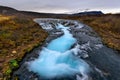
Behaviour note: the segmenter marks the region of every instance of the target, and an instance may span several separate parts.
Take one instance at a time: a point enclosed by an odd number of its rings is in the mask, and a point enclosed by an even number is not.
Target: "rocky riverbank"
[[[28,71],[27,66],[27,62],[33,60],[37,58],[39,54],[38,54],[42,48],[43,47],[44,47],[52,40],[62,35],[64,33],[59,30],[58,31],[55,27],[57,24],[58,23],[65,25],[63,26],[68,26],[70,27],[70,31],[77,40],[77,44],[74,45],[79,45],[79,48],[81,52],[78,52],[75,54],[76,56],[81,58],[87,62],[90,66],[92,70],[91,71],[89,74],[89,79],[87,80],[120,80],[119,75],[120,77],[120,68],[119,70],[120,64],[120,57],[115,53],[117,52],[109,48],[102,44],[101,38],[88,26],[77,21],[68,20],[56,19],[36,19],[35,21],[41,25],[43,29],[47,30],[47,31],[49,34],[48,38],[47,38],[42,47],[39,47],[35,49],[30,53],[29,52],[20,64],[21,65],[18,70],[16,70],[13,74],[13,80],[19,78],[21,80],[43,80],[42,78],[35,73]],[[68,78],[54,79],[55,80],[64,80],[62,79],[69,80],[80,80],[80,77],[78,76],[73,76]]]

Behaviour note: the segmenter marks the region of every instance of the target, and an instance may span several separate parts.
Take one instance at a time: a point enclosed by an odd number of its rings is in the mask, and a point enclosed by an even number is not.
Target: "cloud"
[[[113,0],[115,1],[111,0],[103,0],[105,1],[101,0],[103,1],[99,0],[0,0],[0,5],[8,6],[21,10],[28,10],[33,11],[37,11],[41,12],[39,11],[56,12],[64,12],[78,10],[78,9],[80,10],[88,8],[91,9],[120,9],[120,4],[119,6],[120,0]]]

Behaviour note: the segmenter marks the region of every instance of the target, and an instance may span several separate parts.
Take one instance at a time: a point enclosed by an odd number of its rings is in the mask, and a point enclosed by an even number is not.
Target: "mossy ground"
[[[7,77],[9,77],[9,75],[11,72],[13,68],[18,67],[18,62],[16,61],[20,61],[26,52],[27,52],[31,51],[34,47],[39,45],[43,43],[47,36],[47,34],[39,25],[34,22],[33,22],[32,18],[27,18],[14,16],[10,16],[0,15],[0,80],[2,80],[4,76],[5,80],[6,80]]]

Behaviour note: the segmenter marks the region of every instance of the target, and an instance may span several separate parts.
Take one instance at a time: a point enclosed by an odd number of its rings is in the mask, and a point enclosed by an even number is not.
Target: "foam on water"
[[[76,51],[72,51],[75,50],[79,49],[76,47],[73,49],[71,49],[71,46],[76,43],[76,40],[68,30],[69,28],[59,24],[57,27],[57,29],[61,29],[64,33],[64,35],[58,38],[51,41],[45,49],[44,47],[40,53],[39,52],[39,57],[33,61],[29,62],[28,70],[29,68],[29,70],[39,74],[41,77],[46,78],[52,78],[59,77],[70,76],[78,74],[80,74],[84,76],[83,74],[85,74],[86,75],[89,70],[89,65],[81,59],[77,57],[72,53]]]

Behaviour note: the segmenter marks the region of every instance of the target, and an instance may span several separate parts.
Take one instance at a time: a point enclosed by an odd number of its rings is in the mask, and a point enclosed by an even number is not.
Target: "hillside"
[[[3,75],[5,76],[9,76],[10,72],[11,74],[12,69],[16,68],[20,65],[18,65],[19,60],[20,62],[23,56],[24,58],[25,53],[29,52],[35,47],[42,44],[46,38],[47,37],[47,33],[39,27],[40,26],[31,20],[33,19],[21,17],[15,16],[10,16],[0,15],[0,79]]]

